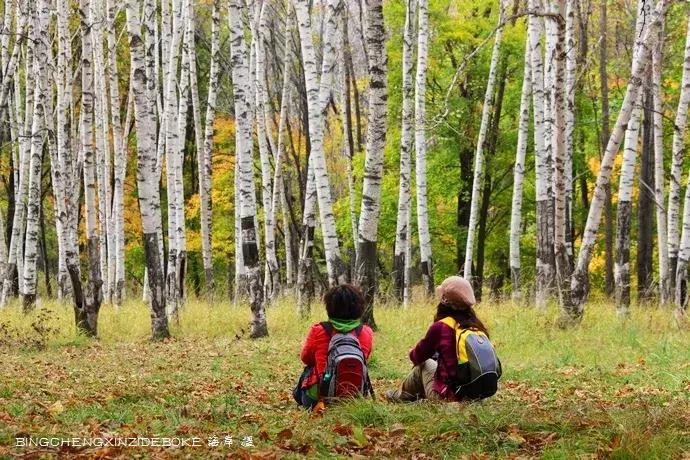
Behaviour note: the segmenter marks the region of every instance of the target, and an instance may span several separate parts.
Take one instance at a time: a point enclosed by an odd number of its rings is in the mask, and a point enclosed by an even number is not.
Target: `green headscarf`
[[[355,319],[347,320],[343,319],[329,318],[329,321],[333,326],[335,330],[341,333],[346,333],[351,331],[358,327],[361,323],[360,319]]]

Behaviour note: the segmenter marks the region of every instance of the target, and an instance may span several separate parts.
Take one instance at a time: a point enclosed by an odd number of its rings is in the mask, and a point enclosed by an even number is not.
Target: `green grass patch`
[[[690,333],[673,328],[669,311],[658,308],[637,309],[626,323],[618,322],[613,306],[603,302],[591,302],[581,325],[567,332],[554,327],[555,310],[545,314],[508,304],[483,303],[477,310],[489,327],[505,369],[497,396],[474,404],[440,403],[389,404],[380,398],[387,389],[394,388],[410,369],[407,354],[432,321],[433,306],[421,302],[407,310],[380,304],[375,313],[378,326],[370,368],[378,400],[358,400],[332,405],[319,417],[296,408],[290,392],[302,367],[297,356],[308,327],[326,316],[318,304],[308,320],[299,319],[293,301],[284,300],[268,308],[269,338],[248,340],[249,309],[226,302],[204,303],[190,300],[171,327],[173,339],[164,343],[150,343],[149,313],[142,303],[130,302],[119,309],[103,306],[98,340],[76,336],[70,307],[48,302],[26,317],[18,305],[10,305],[0,313],[0,345],[4,366],[0,379],[0,457],[31,454],[57,456],[79,453],[87,455],[165,457],[251,454],[260,458],[372,456],[382,458],[457,458],[474,455],[555,459],[581,457],[608,458],[687,458],[690,454]],[[40,436],[175,436],[203,438],[203,447],[176,449],[150,447],[117,449],[111,451],[14,448],[15,436]],[[242,436],[252,436],[255,447],[241,447]],[[206,444],[212,435],[221,440],[216,448]],[[223,445],[224,436],[233,436],[233,445]]]

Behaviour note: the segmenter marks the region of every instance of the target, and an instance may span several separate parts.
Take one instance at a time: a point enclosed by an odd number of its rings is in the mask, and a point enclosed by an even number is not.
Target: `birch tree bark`
[[[310,313],[310,302],[314,294],[313,277],[313,251],[315,227],[315,208],[317,199],[316,194],[317,194],[313,169],[311,160],[308,165],[303,214],[302,221],[302,236],[299,249],[300,253],[297,277],[298,305],[298,312],[302,318],[306,318]]]
[[[575,30],[575,20],[576,0],[566,0],[565,17],[565,39],[563,52],[565,53],[565,100],[564,113],[565,131],[564,135],[565,149],[565,162],[564,166],[566,226],[565,230],[566,248],[569,264],[572,263],[574,253],[573,240],[573,170],[575,123],[575,105],[577,54],[578,49],[576,45]],[[583,36],[580,40],[587,40]]]
[[[36,269],[38,253],[39,224],[41,200],[41,178],[43,151],[46,133],[45,121],[47,114],[52,113],[48,91],[48,72],[47,65],[52,61],[49,56],[50,50],[50,42],[48,36],[49,6],[46,1],[42,0],[35,5],[35,9],[31,11],[34,41],[31,70],[34,75],[33,82],[35,86],[33,101],[33,113],[31,127],[30,150],[24,153],[29,156],[28,191],[26,214],[26,231],[24,253],[22,293],[24,310],[28,311],[35,307],[37,274]]]
[[[65,298],[73,293],[68,267],[75,268],[78,252],[78,248],[74,230],[71,225],[74,220],[71,215],[75,210],[72,204],[71,194],[66,192],[75,189],[74,182],[80,179],[75,176],[76,162],[72,149],[70,131],[71,126],[70,119],[71,67],[72,53],[70,36],[68,26],[69,18],[67,1],[57,1],[56,29],[57,33],[57,41],[56,92],[56,145],[49,149],[52,186],[53,193],[55,200],[55,220],[58,243],[58,294],[59,298]],[[77,279],[81,284],[81,276],[79,272]],[[81,306],[75,304],[77,313]]]
[[[190,76],[192,64],[189,50],[193,43],[193,37],[188,17],[188,8],[191,3],[186,0],[182,0],[180,4],[180,21],[179,26],[183,32],[179,82],[179,99],[177,107],[176,125],[177,135],[177,143],[174,148],[173,152],[175,156],[174,165],[175,197],[177,214],[176,219],[177,261],[175,282],[178,304],[183,301],[186,295],[185,286],[187,262],[187,255],[185,207],[183,165],[185,154],[187,118],[191,93],[190,84]]]
[[[385,46],[386,33],[384,23],[383,0],[368,0],[367,5],[367,30],[366,34],[369,70],[369,121],[367,127],[366,152],[364,171],[364,178],[358,234],[358,258],[356,264],[356,272],[357,282],[363,292],[365,300],[365,309],[361,320],[375,327],[373,304],[377,286],[377,242],[381,203],[381,185],[383,174],[384,153],[386,138],[386,125],[388,92],[387,87],[387,58]]]
[[[536,186],[537,253],[536,262],[536,303],[537,309],[543,311],[546,307],[553,281],[554,271],[552,228],[549,224],[549,215],[551,211],[551,176],[552,170],[549,144],[550,138],[547,134],[546,125],[545,94],[544,81],[544,67],[540,35],[543,29],[542,21],[539,16],[533,14],[528,17],[528,35],[531,47],[530,54],[532,73],[532,90],[534,121],[534,135]],[[538,4],[536,0],[529,0],[529,10],[537,11]]]
[[[16,29],[17,35],[13,49],[12,54],[9,56],[9,40],[10,36],[9,27],[5,25],[2,27],[8,27],[3,38],[2,50],[3,54],[3,69],[2,80],[0,84],[0,116],[2,116],[3,112],[11,107],[7,104],[7,100],[11,92],[13,78],[18,67],[20,59],[20,54],[27,35],[26,30],[28,26],[30,15],[27,9],[27,4],[21,3],[17,0],[15,13],[17,25]],[[12,10],[6,1],[5,6],[5,17],[7,18]],[[25,13],[20,10],[20,5]],[[14,81],[20,81],[15,79]]]
[[[268,335],[259,254],[257,243],[258,233],[255,225],[256,211],[256,200],[253,188],[252,152],[253,146],[251,120],[251,105],[252,89],[247,46],[244,35],[244,29],[241,19],[244,8],[239,0],[229,0],[229,12],[233,91],[234,95],[236,126],[236,148],[240,173],[240,195],[236,197],[236,205],[240,207],[241,236],[243,264],[248,278],[251,311],[252,315],[250,337],[256,338]]]
[[[137,133],[137,175],[138,195],[142,225],[143,239],[151,301],[152,338],[158,340],[168,337],[169,333],[165,302],[165,277],[159,245],[159,235],[162,231],[162,222],[157,161],[156,136],[156,109],[155,82],[147,76],[147,67],[152,67],[155,61],[153,40],[147,40],[145,48],[141,27],[138,4],[135,0],[128,0],[126,5],[127,27],[130,48],[132,72],[132,93],[134,97],[135,115],[135,122]],[[148,36],[153,37],[155,0],[145,0],[144,5],[145,30]]]
[[[280,285],[278,261],[276,255],[275,230],[275,214],[272,201],[273,193],[269,146],[268,142],[270,123],[268,108],[269,101],[266,86],[267,77],[266,68],[266,47],[270,33],[268,29],[268,9],[271,8],[266,0],[260,6],[257,34],[253,40],[256,57],[256,71],[254,77],[254,83],[256,103],[256,131],[259,148],[262,183],[262,202],[264,210],[264,232],[266,261],[264,286],[266,301],[272,300],[278,294]]]
[[[405,268],[410,262],[406,260],[407,248],[410,244],[408,237],[408,228],[410,224],[408,211],[411,205],[411,157],[414,139],[414,47],[416,8],[416,0],[406,0],[405,24],[403,38],[402,73],[402,117],[400,148],[399,190],[397,212],[396,235],[394,252],[393,275],[395,294],[398,301],[403,301],[405,285]]]
[[[311,146],[310,163],[313,169],[319,207],[319,214],[322,230],[328,275],[330,285],[335,285],[344,280],[344,267],[341,259],[333,212],[331,191],[326,166],[324,147],[324,112],[330,96],[330,90],[336,62],[335,40],[338,24],[338,16],[342,7],[342,0],[329,0],[327,6],[321,79],[319,83],[316,65],[316,59],[312,37],[311,19],[309,13],[307,0],[293,0],[298,24],[307,92],[307,103],[309,115],[309,131]]]
[[[168,205],[168,253],[166,277],[166,290],[168,315],[177,312],[180,295],[178,281],[178,268],[180,263],[177,258],[181,256],[181,235],[184,230],[184,222],[178,221],[184,204],[179,201],[180,196],[177,179],[180,174],[181,162],[179,156],[179,148],[180,144],[178,126],[179,109],[177,96],[178,76],[178,66],[180,59],[180,45],[184,24],[182,12],[182,0],[173,0],[170,20],[172,30],[169,43],[169,54],[163,54],[168,58],[165,73],[164,121],[165,127],[164,147],[166,162],[166,177]],[[186,93],[180,95],[186,98]]]
[[[34,83],[33,60],[33,28],[29,28],[30,33],[32,39],[28,41],[26,49],[26,59],[24,110],[23,118],[21,112],[22,101],[19,85],[15,86],[15,117],[20,125],[19,150],[19,177],[17,189],[15,196],[15,210],[13,218],[8,255],[6,274],[3,284],[2,298],[0,303],[4,306],[10,296],[14,295],[15,290],[19,290],[22,283],[23,269],[23,240],[26,221],[26,211],[29,183],[31,124],[33,116]],[[19,71],[15,71],[16,81],[19,81]]]
[[[81,85],[82,89],[80,118],[81,146],[83,153],[83,172],[85,215],[85,229],[87,241],[88,275],[82,308],[86,323],[78,327],[83,329],[85,333],[96,335],[97,331],[97,317],[102,301],[102,277],[100,261],[100,236],[98,232],[98,213],[97,192],[96,157],[94,142],[94,112],[95,108],[94,79],[93,40],[92,34],[94,17],[91,10],[91,2],[87,0],[80,0],[80,5],[82,53],[81,58],[82,76]],[[79,293],[75,292],[75,298],[79,298]],[[73,279],[73,289],[77,285]]]
[[[288,218],[287,202],[285,196],[283,167],[285,151],[285,134],[288,114],[291,102],[290,79],[290,66],[292,62],[292,17],[289,10],[285,19],[285,28],[284,55],[279,118],[278,124],[277,143],[274,161],[274,171],[271,209],[275,220],[277,208],[282,207],[282,219],[284,239],[286,264],[286,286],[291,289],[293,282],[294,272],[292,252],[292,242],[290,224]]]
[[[108,58],[107,62],[108,86],[110,101],[110,119],[112,130],[114,161],[112,212],[112,218],[114,235],[115,273],[112,299],[116,306],[120,306],[124,297],[125,275],[125,245],[124,222],[124,183],[126,171],[127,151],[127,146],[120,114],[119,74],[117,64],[117,42],[115,32],[115,22],[119,7],[113,0],[106,0],[107,18],[107,40]]]
[[[642,85],[642,77],[651,55],[651,51],[670,0],[659,0],[650,18],[649,23],[640,41],[640,47],[634,54],[630,79],[627,86],[624,99],[605,152],[597,179],[592,201],[589,211],[576,266],[571,279],[571,300],[563,305],[559,325],[565,326],[578,322],[583,315],[588,281],[588,270],[605,199],[605,185],[609,183],[614,161],[617,153],[626,127],[632,115],[633,109]]]
[[[559,298],[569,297],[568,284],[571,273],[571,266],[567,243],[568,227],[568,184],[570,180],[566,170],[567,158],[572,152],[568,150],[566,136],[573,133],[567,130],[573,127],[566,123],[566,119],[570,118],[568,104],[566,100],[567,81],[566,72],[566,51],[565,46],[566,24],[561,20],[554,19],[556,35],[553,55],[549,57],[554,66],[554,80],[550,94],[550,107],[552,126],[550,143],[552,147],[554,168],[554,256],[556,272],[556,282]],[[552,3],[552,12],[564,16],[566,7],[564,0]]]
[[[511,208],[510,239],[510,248],[509,252],[512,287],[512,299],[518,303],[522,298],[520,274],[521,265],[520,256],[520,241],[522,222],[522,212],[523,188],[525,161],[530,122],[530,98],[532,94],[531,87],[531,44],[528,37],[525,42],[523,81],[521,90],[520,113],[518,125],[518,135],[514,171],[513,188]]]
[[[14,214],[12,218],[10,238],[5,270],[2,274],[3,278],[2,295],[0,299],[0,306],[5,306],[10,296],[14,296],[21,282],[23,263],[22,249],[23,245],[24,228],[26,221],[26,201],[28,193],[29,159],[28,148],[30,136],[31,116],[33,109],[33,28],[29,28],[28,33],[31,37],[26,46],[25,99],[26,108],[22,113],[22,102],[21,91],[15,91],[9,93],[12,97],[9,105],[10,119],[14,118],[17,126],[13,137],[17,138],[18,148],[18,155],[14,162],[15,169]],[[18,65],[11,74],[8,69],[7,75],[13,75],[17,84],[21,86]],[[30,12],[27,8],[23,17],[26,25],[30,16]],[[18,54],[21,47],[18,42],[13,51]],[[20,18],[19,4],[17,4],[16,16]]]
[[[624,318],[629,315],[630,297],[630,233],[632,217],[632,197],[635,165],[637,153],[641,113],[640,105],[642,100],[640,92],[625,132],[623,162],[621,167],[618,194],[617,217],[616,254],[614,269],[616,306],[618,316]]]
[[[214,289],[214,280],[212,250],[212,214],[211,191],[213,136],[218,90],[220,47],[220,0],[214,0],[213,4],[211,38],[211,55],[205,123],[203,148],[198,151],[198,164],[201,226],[202,258],[207,292],[212,293]],[[193,20],[192,11],[190,6],[190,20]],[[193,87],[193,95],[198,91]]]
[[[429,32],[428,27],[428,0],[418,0],[418,26],[417,61],[415,91],[415,139],[416,161],[415,167],[416,179],[416,194],[417,220],[423,284],[428,297],[434,294],[434,283],[432,253],[428,216],[427,200],[426,153],[427,149],[426,140],[426,107],[425,103]]]
[[[663,133],[663,97],[661,85],[662,54],[663,42],[663,23],[662,25],[657,42],[652,53],[653,116],[654,148],[655,204],[656,215],[659,271],[660,299],[662,305],[668,304],[671,300],[671,275],[669,267],[669,259],[667,233],[667,216],[665,204],[665,179]]]
[[[690,106],[690,18],[689,18],[686,38],[680,94],[674,125],[672,148],[672,160],[669,185],[668,212],[668,247],[669,267],[671,274],[672,289],[678,278],[678,272],[679,230],[678,225],[679,221],[682,167],[684,155],[684,141],[687,122],[688,110]]]
[[[484,149],[492,106],[501,43],[503,31],[502,23],[503,23],[505,12],[503,1],[501,0],[499,4],[499,27],[496,32],[491,58],[489,74],[486,87],[479,131],[476,147],[474,162],[474,170],[468,229],[467,236],[464,267],[464,277],[471,282],[472,279],[472,267],[474,248],[474,241],[480,204],[479,200],[483,182],[484,154]]]
[[[19,151],[20,153],[19,184],[17,193],[15,197],[15,210],[10,241],[6,279],[3,287],[2,304],[5,304],[9,296],[16,296],[23,291],[24,242],[27,214],[27,203],[29,187],[29,174],[32,132],[32,124],[34,111],[35,87],[34,60],[35,27],[28,27],[29,39],[26,46],[25,69],[25,96],[22,102],[20,86],[15,86],[15,117],[20,125]],[[33,4],[30,4],[26,16],[33,19]],[[15,81],[19,81],[19,71],[15,70]]]
[[[351,261],[350,265],[356,262],[358,254],[357,240],[359,221],[356,209],[356,200],[355,181],[353,167],[353,160],[355,153],[355,143],[352,128],[352,102],[354,98],[356,112],[359,120],[359,98],[356,80],[352,82],[351,73],[352,52],[350,48],[349,31],[349,11],[347,8],[342,16],[341,48],[344,56],[339,60],[341,67],[341,74],[344,82],[342,86],[344,110],[343,119],[344,140],[343,145],[347,171],[348,201],[354,254],[350,256]],[[357,126],[357,140],[358,150],[361,151],[360,126],[358,121]]]
[[[625,318],[629,317],[630,295],[630,234],[632,218],[632,197],[634,185],[634,179],[635,165],[637,156],[642,108],[643,92],[639,91],[625,132],[623,162],[621,168],[619,182],[617,212],[616,257],[614,267],[615,293],[617,313],[619,317]],[[645,0],[638,0],[637,6],[634,53],[638,53],[641,46],[640,42],[648,16]]]
[[[100,271],[103,282],[102,289],[102,297],[105,302],[110,304],[114,283],[115,258],[113,253],[114,239],[113,224],[111,211],[112,205],[110,139],[110,133],[108,121],[108,109],[103,40],[103,28],[105,24],[105,15],[104,2],[100,0],[92,0],[91,4],[92,12],[92,36],[94,72],[94,117],[95,139],[95,160],[96,168],[98,231],[99,237]]]

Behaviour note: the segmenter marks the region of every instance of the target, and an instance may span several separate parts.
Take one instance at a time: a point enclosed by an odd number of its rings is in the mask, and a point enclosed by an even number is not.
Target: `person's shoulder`
[[[322,323],[323,322],[319,322],[312,324],[309,331],[309,334],[325,334],[326,332]]]
[[[443,333],[447,330],[449,331],[453,331],[453,330],[452,326],[451,326],[442,320],[437,320],[433,322],[429,328],[430,331],[434,331],[439,333]]]
[[[361,332],[368,335],[372,336],[374,335],[374,331],[373,330],[369,325],[365,324],[363,324],[362,327]]]

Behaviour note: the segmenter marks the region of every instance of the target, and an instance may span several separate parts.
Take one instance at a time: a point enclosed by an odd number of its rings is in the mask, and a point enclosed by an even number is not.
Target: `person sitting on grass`
[[[419,399],[444,400],[481,399],[492,395],[496,392],[497,382],[501,374],[501,365],[489,340],[487,328],[477,316],[473,306],[476,302],[472,287],[466,279],[458,276],[450,276],[437,288],[436,293],[439,300],[433,324],[428,329],[425,337],[410,351],[409,356],[414,366],[398,390],[387,391],[386,398],[391,401],[415,401]]]
[[[364,299],[360,290],[348,283],[331,288],[323,298],[329,320],[311,326],[302,348],[300,357],[305,367],[292,394],[298,404],[306,408],[312,408],[320,401],[338,397],[372,394],[366,363],[372,351],[373,345],[373,332],[371,328],[360,321],[364,308]]]

